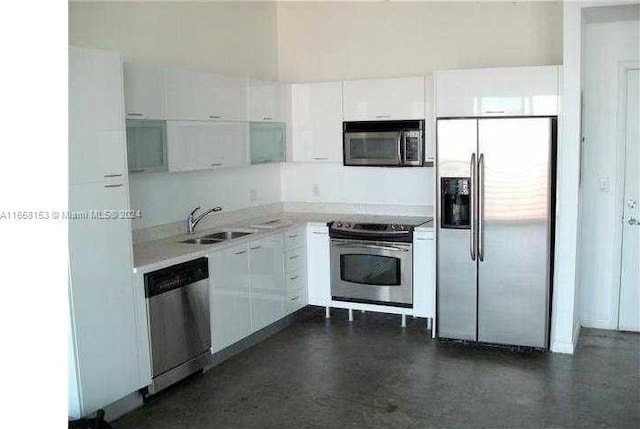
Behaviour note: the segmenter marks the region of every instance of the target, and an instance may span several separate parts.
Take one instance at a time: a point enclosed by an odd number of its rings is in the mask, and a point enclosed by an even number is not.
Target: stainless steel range
[[[382,222],[335,221],[329,224],[329,234],[331,238],[331,294],[333,300],[379,304],[412,308],[413,304],[413,251],[412,247],[413,233],[415,226],[428,222],[431,218],[412,218],[401,221],[403,223]]]

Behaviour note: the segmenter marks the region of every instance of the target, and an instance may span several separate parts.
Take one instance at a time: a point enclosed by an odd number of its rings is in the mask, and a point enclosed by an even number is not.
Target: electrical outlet
[[[318,184],[314,184],[316,183],[312,184],[312,195],[315,197],[319,197],[320,195],[319,188]]]
[[[599,180],[599,191],[601,192],[605,192],[605,193],[609,191],[609,177],[600,177]]]
[[[257,190],[253,188],[250,188],[249,191],[249,196],[250,202],[253,202],[257,201]]]

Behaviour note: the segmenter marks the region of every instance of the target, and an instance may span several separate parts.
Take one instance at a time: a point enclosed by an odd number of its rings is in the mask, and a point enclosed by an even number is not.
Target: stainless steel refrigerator
[[[550,287],[551,282],[553,230],[556,123],[556,117],[522,117],[518,118],[491,118],[437,119],[437,193],[439,197],[437,211],[437,312],[439,337],[486,343],[544,348],[548,347]]]

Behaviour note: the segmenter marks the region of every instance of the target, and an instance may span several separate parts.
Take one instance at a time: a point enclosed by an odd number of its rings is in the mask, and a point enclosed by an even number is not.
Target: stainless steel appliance
[[[437,212],[437,298],[438,336],[486,343],[544,348],[548,347],[554,211],[554,170],[556,117],[522,117],[517,118],[455,119],[438,119],[437,124],[437,190],[439,197]]]
[[[153,394],[167,387],[177,381],[203,368],[209,363],[211,342],[209,303],[208,262],[207,257],[194,260],[149,273],[144,276],[152,362],[152,382],[148,393]]]
[[[331,238],[330,254],[331,262],[331,290],[332,300],[359,302],[406,307],[413,307],[413,273],[412,248],[413,230],[416,224],[428,222],[430,218],[424,218],[412,224],[381,223],[338,221],[330,223],[329,233]]]
[[[400,121],[371,121],[343,122],[343,161],[345,166],[384,166],[407,167],[423,166],[424,157],[424,120],[404,120]]]

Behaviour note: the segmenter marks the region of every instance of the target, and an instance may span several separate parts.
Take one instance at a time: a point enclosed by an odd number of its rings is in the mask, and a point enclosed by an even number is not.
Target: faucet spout
[[[209,214],[215,212],[221,211],[222,207],[220,206],[209,209],[200,214],[196,216],[196,212],[202,207],[198,206],[191,212],[187,218],[187,234],[193,234],[195,230],[196,225],[205,217]]]

